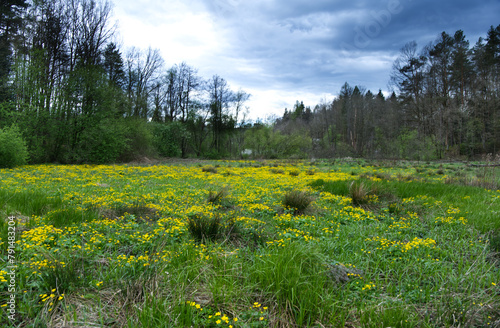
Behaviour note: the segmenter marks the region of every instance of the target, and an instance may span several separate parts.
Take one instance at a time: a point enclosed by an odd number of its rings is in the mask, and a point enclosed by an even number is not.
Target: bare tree
[[[72,63],[72,68],[78,64],[85,65],[98,65],[105,45],[114,33],[116,26],[110,25],[111,11],[111,5],[109,1],[81,0],[72,0],[68,1],[70,25],[70,44]]]
[[[158,74],[163,64],[163,60],[160,55],[159,50],[150,48],[145,53],[134,48],[133,48],[128,51],[126,62],[127,70],[127,92],[132,110],[131,116],[146,118],[149,116],[149,103],[151,92],[153,91]]]

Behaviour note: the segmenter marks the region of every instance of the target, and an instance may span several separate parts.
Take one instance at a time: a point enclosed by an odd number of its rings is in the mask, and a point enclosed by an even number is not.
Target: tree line
[[[352,87],[346,82],[342,87],[337,98],[331,102],[317,105],[312,109],[298,102],[291,111],[285,110],[284,115],[275,122],[274,131],[286,134],[293,134],[300,130],[310,138],[310,145],[302,150],[316,157],[349,156],[419,159],[472,158],[482,154],[497,153],[500,149],[500,25],[489,29],[485,39],[481,38],[471,47],[462,30],[458,30],[452,35],[442,32],[435,41],[419,49],[415,40],[406,44],[393,64],[390,81],[393,92],[387,99],[381,91],[376,94],[359,86]]]
[[[28,149],[30,162],[99,163],[128,160],[147,155],[178,156],[202,156],[215,157],[231,155],[236,152],[237,145],[233,137],[238,124],[245,114],[249,94],[242,90],[234,91],[225,79],[217,75],[207,79],[200,77],[196,69],[183,62],[167,68],[158,50],[130,48],[124,52],[112,41],[117,29],[111,23],[111,3],[105,0],[58,0],[46,1],[6,0],[0,6],[0,50],[2,54],[0,66],[0,129],[16,125],[20,130]]]
[[[485,39],[480,38],[472,48],[461,30],[450,36],[444,31],[434,42],[419,49],[414,41],[404,46],[393,66],[390,83],[394,91],[388,98],[380,91],[376,94],[360,86],[343,85],[334,101],[320,103],[312,109],[298,101],[290,111],[286,109],[283,116],[268,124],[244,124],[248,109],[244,104],[251,96],[242,90],[233,90],[225,79],[217,75],[207,79],[200,76],[195,68],[183,62],[168,68],[158,50],[133,48],[122,50],[113,41],[116,29],[111,20],[111,4],[106,0],[5,0],[0,3],[0,130],[5,141],[11,139],[6,133],[22,138],[23,142],[13,144],[12,149],[24,143],[31,163],[53,162],[64,163],[103,163],[132,160],[142,156],[197,157],[211,158],[248,156],[269,158],[358,156],[387,158],[434,159],[449,157],[473,157],[478,154],[498,152],[500,145],[499,71],[500,67],[500,26],[490,28]]]

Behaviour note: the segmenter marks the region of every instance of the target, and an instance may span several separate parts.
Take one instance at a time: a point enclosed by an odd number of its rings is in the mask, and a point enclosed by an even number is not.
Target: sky
[[[452,35],[459,29],[463,30],[472,47],[480,37],[486,37],[489,27],[500,25],[500,0],[494,0],[315,0],[114,0],[113,17],[116,21],[118,42],[123,49],[130,47],[159,49],[167,67],[184,62],[197,69],[200,76],[207,79],[216,74],[225,79],[233,90],[241,89],[252,95],[247,103],[250,119],[269,119],[283,114],[285,108],[291,109],[297,100],[312,108],[319,103],[332,101],[344,83],[361,86],[375,93],[380,89],[386,94],[392,92],[388,83],[393,63],[404,44],[415,40],[420,48],[434,41],[443,30]]]

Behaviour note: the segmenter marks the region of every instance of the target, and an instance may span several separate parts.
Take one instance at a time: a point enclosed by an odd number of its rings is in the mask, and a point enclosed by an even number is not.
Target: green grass
[[[410,198],[419,195],[425,195],[445,204],[453,204],[460,208],[464,213],[474,213],[467,219],[479,229],[484,232],[500,229],[500,221],[498,218],[499,211],[495,211],[497,200],[492,197],[492,192],[486,189],[480,187],[413,180],[409,181],[389,180],[375,181],[365,178],[360,178],[357,183],[362,184],[383,198],[388,198],[393,201],[391,195],[399,199]],[[316,189],[338,195],[348,196],[352,197],[353,185],[353,181],[325,181],[320,179],[313,181],[310,185]],[[366,194],[370,194],[370,190],[366,190]]]
[[[46,193],[39,191],[32,192],[28,191],[18,192],[10,192],[4,189],[0,189],[0,209],[5,209],[9,211],[15,210],[28,216],[35,215],[39,216],[47,213],[52,209],[56,209],[62,206],[62,200],[57,196],[51,196]]]
[[[10,182],[0,185],[0,227],[2,270],[7,270],[8,215],[16,216],[17,312],[15,327],[53,327],[59,324],[107,327],[338,327],[492,327],[500,326],[500,219],[500,192],[484,188],[494,185],[497,171],[446,163],[374,162],[345,159],[336,161],[292,162],[213,162],[196,165],[150,166],[37,166],[0,171],[0,179]],[[0,290],[0,306],[10,295],[4,282]],[[3,310],[0,315],[0,325],[11,325]]]

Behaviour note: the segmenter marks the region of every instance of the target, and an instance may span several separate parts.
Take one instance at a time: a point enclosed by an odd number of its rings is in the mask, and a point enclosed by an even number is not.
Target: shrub
[[[85,163],[95,163],[97,164],[112,163],[117,161],[119,157],[130,150],[129,139],[127,135],[127,126],[116,120],[110,119],[103,119],[96,125],[84,130],[73,155],[74,158],[70,160],[70,162]]]
[[[19,128],[15,125],[0,130],[0,168],[11,168],[22,165],[26,164],[28,159],[28,152],[26,144],[21,134]]]
[[[182,123],[178,122],[169,122],[165,123],[153,123],[153,142],[156,149],[161,156],[170,157],[180,157],[182,154],[182,144],[184,139],[185,141],[188,137],[188,133],[185,127]]]
[[[291,209],[297,214],[303,213],[309,206],[313,200],[312,196],[308,193],[304,191],[293,190],[286,193],[285,194],[282,201],[283,207]]]
[[[152,130],[151,123],[145,122],[144,120],[132,118],[128,118],[124,123],[124,128],[125,130],[124,137],[127,141],[127,146],[120,155],[119,160],[122,161],[129,161],[146,156],[153,156],[155,151],[154,146],[154,138]],[[121,122],[117,122],[119,125]]]

